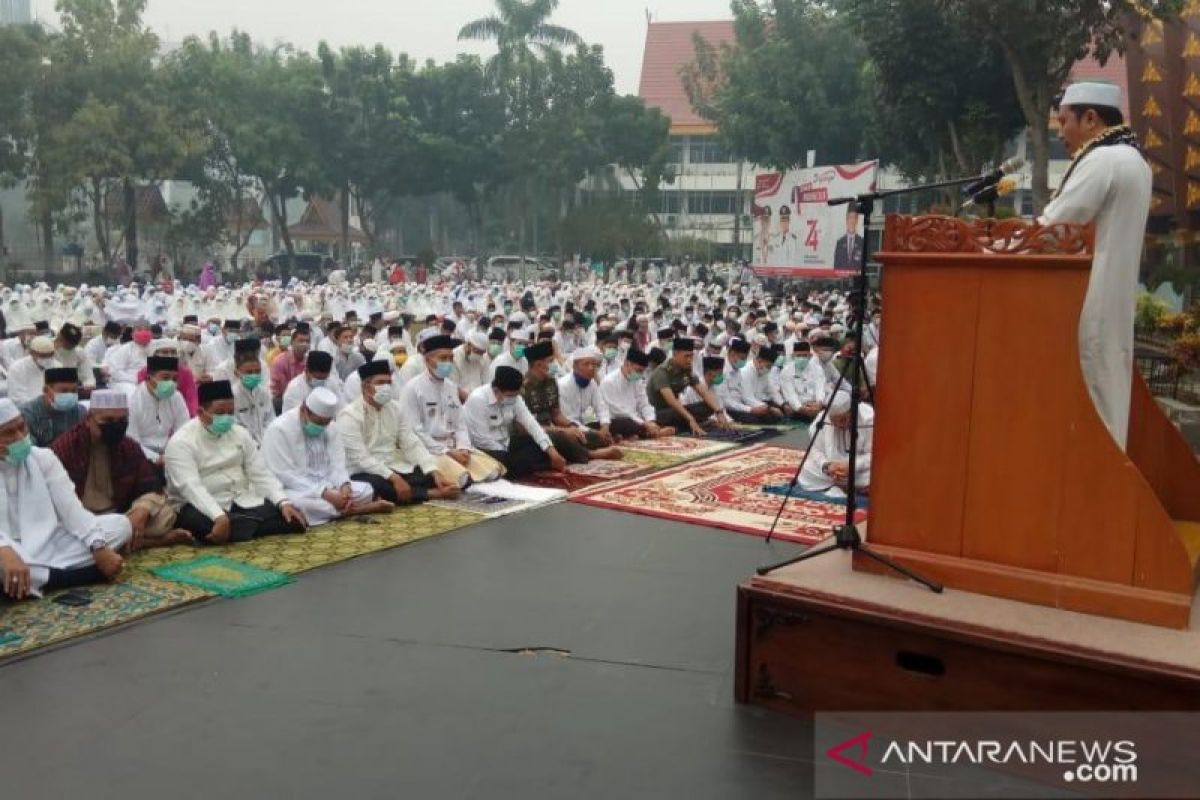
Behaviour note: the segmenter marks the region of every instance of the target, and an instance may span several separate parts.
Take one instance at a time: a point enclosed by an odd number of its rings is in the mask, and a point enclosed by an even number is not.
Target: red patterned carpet
[[[792,479],[804,451],[778,446],[758,445],[733,452],[671,468],[640,478],[577,493],[570,499],[574,502],[762,536],[767,534],[780,506],[781,497],[764,493],[762,489],[765,485],[786,483]],[[832,528],[843,520],[845,506],[791,497],[787,502],[775,533],[777,538],[811,545],[828,536]],[[867,517],[865,512],[859,512],[859,522]]]

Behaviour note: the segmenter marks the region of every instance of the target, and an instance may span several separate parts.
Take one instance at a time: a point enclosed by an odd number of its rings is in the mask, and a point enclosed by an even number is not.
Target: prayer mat
[[[781,504],[784,510],[775,532],[776,538],[810,545],[829,536],[834,526],[843,522],[843,508],[832,504],[793,498],[783,505],[782,498],[765,494],[762,490],[764,486],[789,482],[802,455],[801,450],[767,445],[756,445],[741,450],[670,468],[644,477],[579,492],[570,498],[575,502],[766,537]]]
[[[433,500],[428,503],[438,508],[476,514],[491,518],[522,512],[565,499],[568,493],[560,489],[521,485],[502,480],[472,485],[455,500]]]
[[[832,497],[824,492],[812,492],[803,490],[798,486],[789,488],[789,483],[764,486],[762,492],[781,497],[785,495],[796,498],[818,502],[824,502],[843,507],[847,506],[847,497]],[[869,509],[869,498],[865,495],[859,494],[856,506],[862,509]]]
[[[570,464],[565,472],[557,472],[551,471],[535,473],[520,482],[537,486],[560,489],[571,492],[605,483],[629,478],[649,472],[653,467],[624,460],[594,460],[586,464]]]
[[[284,585],[294,580],[288,575],[280,572],[261,569],[252,565],[214,555],[207,555],[192,560],[159,566],[149,570],[155,575],[164,579],[194,586],[227,598],[245,597]]]
[[[118,582],[50,593],[43,599],[10,603],[0,600],[0,660],[126,623],[210,597],[211,593],[195,587],[160,579],[141,570],[129,569]],[[53,602],[54,598],[69,591],[87,592],[93,600],[86,606],[72,607]]]
[[[619,447],[623,450],[634,452],[645,452],[673,457],[676,461],[693,460],[717,454],[737,446],[733,443],[706,439],[677,436],[640,440],[622,443]]]
[[[440,508],[425,503],[401,507],[388,514],[359,517],[315,527],[303,534],[274,536],[211,548],[175,547],[154,549],[135,554],[130,560],[139,567],[148,568],[195,558],[197,553],[210,550],[258,567],[294,575],[315,568],[400,546],[481,521],[478,514]]]
[[[731,442],[742,445],[781,435],[786,431],[784,429],[769,427],[747,428],[735,428],[729,430],[714,428],[706,429],[704,440],[709,441]],[[690,433],[679,434],[691,438]]]

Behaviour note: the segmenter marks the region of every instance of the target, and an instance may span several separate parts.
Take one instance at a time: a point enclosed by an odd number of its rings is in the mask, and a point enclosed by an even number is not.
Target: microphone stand
[[[854,374],[851,395],[849,438],[847,502],[844,523],[834,527],[834,541],[822,547],[807,550],[796,556],[775,564],[763,566],[756,570],[758,575],[765,575],[780,568],[834,551],[846,549],[855,551],[925,586],[936,593],[943,592],[943,585],[923,576],[869,548],[860,535],[855,520],[858,500],[856,471],[858,454],[860,393],[857,386],[862,362],[862,337],[866,308],[871,217],[877,201],[891,196],[960,186],[980,181],[980,176],[975,176],[879,192],[874,192],[827,200],[829,206],[852,204],[864,221],[864,238],[856,284],[854,304],[855,317],[851,332],[855,347],[856,360],[851,368]],[[793,489],[799,484],[800,474],[812,448],[811,440],[789,485],[768,535],[769,542]],[[814,427],[817,436],[823,430],[832,402],[847,375],[842,372]]]

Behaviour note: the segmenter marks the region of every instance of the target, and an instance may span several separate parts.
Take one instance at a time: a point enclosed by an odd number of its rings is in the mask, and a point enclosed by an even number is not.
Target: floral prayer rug
[[[706,438],[698,438],[678,436],[624,442],[618,446],[623,450],[669,456],[677,460],[692,460],[717,454],[735,448],[735,443],[724,441],[716,441]]]
[[[294,579],[285,573],[262,569],[252,565],[215,555],[206,555],[186,561],[155,567],[150,570],[155,576],[168,580],[193,586],[226,598],[245,597],[290,583]]]
[[[571,492],[605,483],[626,479],[649,472],[655,467],[633,461],[623,460],[594,460],[586,464],[570,464],[565,472],[555,472],[551,471],[535,473],[520,482],[537,486],[561,489]]]
[[[200,588],[164,580],[139,570],[129,570],[118,582],[50,593],[43,599],[10,603],[0,600],[0,660],[126,623],[213,596]],[[69,606],[54,602],[55,598],[68,593],[91,598],[91,602],[81,606]]]
[[[762,492],[765,486],[789,482],[803,453],[797,449],[766,445],[757,445],[691,463],[678,465],[643,477],[576,493],[571,499],[579,503],[766,537],[777,513],[784,507],[774,534],[777,538],[810,545],[827,537],[835,526],[843,522],[844,507],[825,502],[803,499],[778,497]],[[865,513],[860,513],[856,520],[866,519]]]

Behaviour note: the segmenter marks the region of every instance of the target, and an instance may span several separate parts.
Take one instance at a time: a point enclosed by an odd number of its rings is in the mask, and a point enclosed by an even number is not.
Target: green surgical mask
[[[632,372],[627,375],[627,380],[631,383],[636,383],[641,381],[643,377],[643,372]]]
[[[604,356],[605,360],[610,361],[614,360],[618,354],[618,350],[615,348],[606,348],[604,351]]]
[[[498,343],[491,343],[488,347],[488,353],[490,357],[494,358],[500,355],[502,351],[502,345]]]
[[[514,358],[518,360],[522,359],[525,355],[526,347],[522,345],[518,345],[513,347],[513,354]]]
[[[160,399],[168,399],[174,394],[177,388],[176,382],[172,380],[162,380],[157,383],[154,390],[155,396]]]
[[[235,417],[231,414],[218,414],[213,417],[212,423],[207,428],[209,433],[215,436],[223,436],[231,431],[235,422]]]
[[[725,373],[720,373],[713,379],[713,385],[718,386],[722,385],[725,381]]]
[[[262,374],[245,374],[247,375],[242,375],[240,379],[243,387],[249,391],[253,391],[261,385],[262,381]]]
[[[5,456],[5,460],[8,464],[16,466],[25,462],[31,453],[33,448],[33,441],[28,433],[25,437],[9,444]]]
[[[798,371],[804,370],[809,363],[810,359],[809,357],[797,357],[794,359],[795,369]]]
[[[291,346],[291,342],[292,340],[291,336],[280,336],[279,341],[280,347],[285,349]]]
[[[310,438],[319,438],[325,431],[325,427],[309,421],[303,423],[303,433]]]

